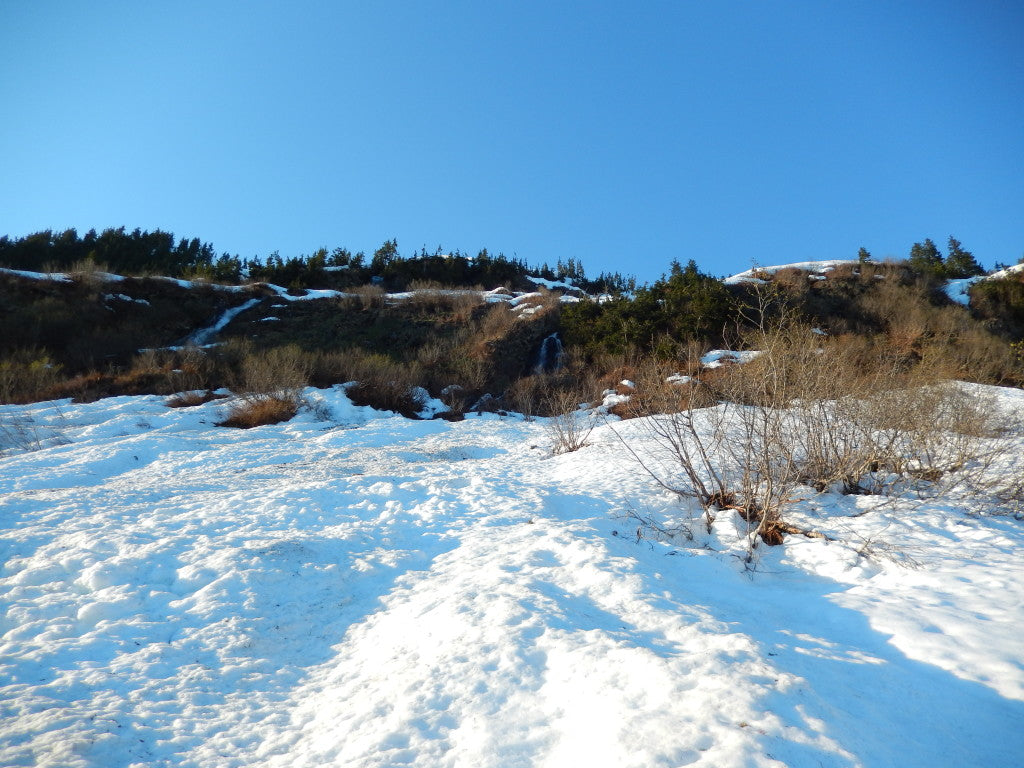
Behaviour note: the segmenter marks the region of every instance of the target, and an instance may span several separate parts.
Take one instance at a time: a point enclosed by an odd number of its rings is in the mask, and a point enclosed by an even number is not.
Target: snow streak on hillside
[[[0,461],[0,764],[54,766],[790,766],[1006,766],[1019,763],[1024,743],[1022,524],[1012,519],[975,517],[947,502],[872,510],[869,497],[816,496],[795,506],[794,518],[838,537],[836,543],[790,536],[785,546],[764,550],[754,572],[745,570],[735,523],[723,516],[710,536],[672,542],[651,541],[629,511],[667,521],[688,515],[678,500],[655,490],[604,425],[578,453],[552,458],[543,424],[487,415],[456,423],[408,420],[352,406],[341,390],[306,392],[317,408],[284,425],[239,431],[212,426],[223,406],[168,410],[157,397],[116,398],[89,405],[54,403],[0,410],[38,438],[43,450],[11,453]],[[635,422],[614,426],[642,451]]]

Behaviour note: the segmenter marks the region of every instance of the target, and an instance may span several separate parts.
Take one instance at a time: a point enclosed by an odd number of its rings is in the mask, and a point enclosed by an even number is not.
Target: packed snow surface
[[[790,510],[791,520],[829,533],[836,542],[793,536],[746,564],[738,520],[722,514],[709,535],[696,525],[693,539],[656,537],[636,517],[682,525],[694,510],[659,490],[627,455],[614,431],[642,453],[645,439],[636,421],[599,425],[578,452],[553,457],[545,422],[485,415],[460,422],[412,421],[351,405],[341,388],[306,391],[311,406],[290,423],[244,431],[215,427],[224,403],[170,410],[159,397],[122,397],[85,405],[58,402],[0,409],[3,424],[20,429],[0,465],[0,764],[6,766],[684,766],[1012,766],[1024,755],[1023,523],[942,500],[879,506],[869,497],[808,494]],[[1005,392],[1004,401],[1020,409],[1020,393]]]

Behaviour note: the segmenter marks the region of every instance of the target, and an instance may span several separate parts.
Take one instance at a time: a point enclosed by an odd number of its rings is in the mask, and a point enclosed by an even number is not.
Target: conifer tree
[[[909,264],[915,270],[923,274],[929,274],[939,277],[944,276],[945,268],[943,257],[935,244],[930,238],[926,238],[924,243],[914,243],[910,251]]]
[[[948,252],[945,263],[945,274],[947,278],[966,278],[981,275],[984,271],[971,252],[963,249],[960,242],[950,235],[948,242]]]

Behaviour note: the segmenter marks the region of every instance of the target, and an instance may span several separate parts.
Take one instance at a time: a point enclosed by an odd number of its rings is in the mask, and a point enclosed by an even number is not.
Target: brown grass
[[[204,404],[219,399],[225,399],[228,395],[219,395],[209,391],[204,392],[198,391],[181,392],[174,395],[165,402],[166,407],[175,408],[192,407]]]
[[[475,310],[483,304],[482,287],[468,288],[447,288],[435,281],[413,280],[407,289],[413,294],[409,300],[412,305],[424,313],[449,315],[459,322],[469,322]]]
[[[364,311],[368,311],[372,309],[383,307],[385,303],[386,292],[382,287],[369,284],[352,289],[351,293],[356,294],[358,303]]]
[[[355,405],[368,405],[379,410],[392,411],[408,418],[419,418],[418,414],[424,405],[423,401],[410,386],[398,381],[378,381],[374,382],[359,382],[348,387],[346,393]]]
[[[294,417],[298,409],[298,401],[294,399],[273,396],[257,398],[242,398],[231,406],[227,418],[216,424],[221,426],[247,429],[265,425],[271,425],[287,421]]]

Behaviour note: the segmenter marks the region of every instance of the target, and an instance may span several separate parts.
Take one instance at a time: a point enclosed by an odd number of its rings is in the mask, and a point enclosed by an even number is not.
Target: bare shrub
[[[991,468],[1014,449],[1010,436],[1020,432],[1019,416],[1002,411],[991,394],[954,381],[925,381],[875,394],[869,403],[871,410],[865,414],[866,421],[875,428],[874,434],[882,436],[887,452],[881,455],[878,469],[897,475],[901,482],[892,485],[895,490],[910,490],[922,496],[934,496],[960,490],[983,492],[991,486]]]
[[[383,307],[385,303],[386,291],[381,287],[376,285],[368,284],[354,288],[351,292],[357,297],[358,303],[364,311]]]
[[[1024,476],[1011,471],[1002,477],[1002,481],[994,485],[992,489],[992,494],[996,504],[989,509],[993,514],[1004,515],[1009,515],[1019,520],[1024,520]]]
[[[566,389],[550,392],[547,397],[548,409],[554,412],[545,424],[553,445],[551,450],[555,455],[576,451],[585,446],[595,425],[594,416],[586,409],[587,403],[580,401],[578,391]]]
[[[922,364],[909,373],[885,348],[860,345],[846,346],[837,340],[820,338],[808,327],[791,320],[785,324],[754,328],[745,341],[761,354],[750,362],[717,369],[713,389],[701,390],[693,383],[690,398],[654,388],[647,391],[662,394],[642,407],[662,411],[641,423],[656,446],[656,456],[639,456],[626,445],[655,480],[665,488],[697,499],[704,510],[709,531],[718,511],[731,508],[748,522],[752,546],[755,536],[769,544],[781,543],[783,534],[794,532],[781,515],[799,486],[858,493],[935,495],[957,489],[981,492],[992,467],[1012,447],[1005,434],[1018,429],[1013,419],[977,390],[942,379],[943,367]],[[663,371],[645,377],[662,377]]]
[[[596,390],[596,379],[586,371],[581,370],[577,361],[570,360],[563,372],[551,375],[535,375],[533,385],[541,401],[541,406],[549,416],[545,426],[551,439],[554,454],[573,452],[587,445],[587,440],[597,424],[598,416],[590,409],[589,395]]]
[[[42,449],[42,439],[39,431],[31,421],[23,416],[9,412],[0,413],[0,457],[6,451],[12,448],[27,451],[33,451]]]
[[[442,311],[446,308],[448,291],[443,288],[440,283],[432,280],[415,280],[410,282],[407,288],[411,295],[408,301],[411,305],[418,308],[424,312],[435,312]]]
[[[752,361],[719,369],[713,390],[696,378],[675,387],[660,387],[661,399],[646,403],[645,408],[659,407],[665,410],[642,421],[642,427],[657,447],[655,457],[640,456],[624,441],[627,448],[661,486],[678,494],[695,497],[703,510],[708,531],[723,509],[735,510],[747,523],[750,551],[759,539],[768,544],[779,544],[788,527],[782,520],[782,510],[792,497],[795,487],[803,481],[806,469],[802,460],[808,446],[799,444],[805,413],[791,406],[814,384],[806,379],[805,366],[818,362],[812,333],[806,328],[759,329],[754,335],[761,354]],[[665,381],[664,369],[653,374]]]
[[[230,407],[227,417],[217,425],[230,427],[247,428],[285,421],[293,417],[302,403],[301,391],[309,381],[311,366],[310,357],[296,346],[290,345],[257,352],[249,352],[241,358],[239,378],[235,388],[237,397]]]
[[[449,297],[449,306],[455,320],[462,323],[469,323],[474,314],[483,303],[482,289],[475,289],[471,290],[459,290]]]
[[[219,395],[209,391],[186,391],[174,395],[165,402],[166,407],[175,408],[193,407],[220,399],[225,399],[228,395]]]
[[[213,386],[219,375],[215,359],[198,347],[190,345],[177,351],[173,367],[170,372],[170,379],[174,389],[178,391],[198,390]]]
[[[309,383],[312,365],[311,357],[295,345],[289,345],[247,354],[241,361],[240,379],[236,387],[241,395],[257,399],[263,399],[268,396],[297,400],[301,391]]]
[[[791,293],[805,293],[808,289],[808,285],[812,277],[808,271],[799,268],[791,267],[776,270],[771,279],[775,284]]]
[[[349,386],[346,391],[354,404],[370,406],[378,410],[395,412],[409,418],[419,418],[419,413],[426,405],[421,389],[393,381],[358,382]]]
[[[543,404],[550,388],[550,377],[543,374],[538,374],[519,378],[510,385],[505,394],[505,399],[510,409],[523,415],[526,420],[532,421],[534,417],[540,415],[544,409]]]
[[[484,343],[505,337],[516,322],[516,316],[506,302],[491,304],[479,322],[478,333],[479,340]]]
[[[109,266],[105,263],[99,263],[91,258],[86,259],[75,262],[69,267],[65,271],[74,281],[94,291],[100,290],[106,281],[105,274],[109,272]]]
[[[0,363],[0,403],[23,403],[43,399],[53,389],[60,377],[60,366],[52,362],[46,353],[35,349],[17,350]]]
[[[320,355],[317,361],[317,378],[348,382],[347,394],[356,405],[368,405],[377,409],[393,411],[414,419],[425,405],[423,390],[418,386],[423,376],[423,367],[415,361],[405,363],[396,361],[384,355],[371,353],[359,348],[355,348]]]
[[[225,419],[216,424],[219,426],[247,429],[259,426],[275,424],[290,420],[297,412],[299,405],[298,400],[271,395],[257,398],[243,398],[232,405]]]
[[[438,336],[417,348],[415,364],[422,370],[421,378],[422,384],[435,392],[453,384],[457,384],[465,388],[475,388],[482,385],[482,377],[475,371],[469,369],[473,367],[468,359],[467,343],[472,333],[468,327],[458,329],[449,336]]]
[[[412,295],[409,301],[415,307],[426,313],[451,313],[457,321],[468,322],[477,308],[483,303],[482,287],[470,288],[446,288],[436,281],[414,280],[408,285]]]

